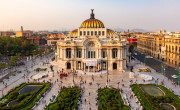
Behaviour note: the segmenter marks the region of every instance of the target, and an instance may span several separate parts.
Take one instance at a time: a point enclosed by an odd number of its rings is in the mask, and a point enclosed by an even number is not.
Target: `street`
[[[146,58],[145,64],[148,66],[149,66],[155,70],[157,71],[155,72],[161,73],[161,61],[158,60],[153,58]],[[178,76],[179,75],[179,71],[177,69],[167,65],[164,67],[166,67],[165,70],[165,76],[170,79],[172,80],[172,79],[177,83],[178,82],[178,78],[174,79],[176,78],[172,78],[172,74],[173,76],[174,74]],[[140,52],[136,51],[137,55],[134,55],[132,56],[141,62],[144,63],[145,54],[141,54]]]

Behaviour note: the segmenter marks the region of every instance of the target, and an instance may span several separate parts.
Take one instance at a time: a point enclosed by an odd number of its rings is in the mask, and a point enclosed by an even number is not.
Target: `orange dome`
[[[72,31],[71,30],[70,35],[78,35],[78,30],[76,29]]]
[[[107,35],[112,35],[116,34],[115,31],[111,30],[112,29],[107,29]]]

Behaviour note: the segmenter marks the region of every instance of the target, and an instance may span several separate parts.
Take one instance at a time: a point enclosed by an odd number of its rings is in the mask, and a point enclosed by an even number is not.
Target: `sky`
[[[100,20],[104,23],[105,27],[112,29],[143,29],[149,31],[153,31],[161,29],[165,29],[168,31],[180,31],[180,0],[0,0],[0,31],[11,30],[17,31],[20,30],[20,27],[23,26],[25,30],[31,30],[35,31],[42,30],[47,30],[51,31],[55,30],[59,31],[72,30],[80,27],[81,23],[85,20],[90,18],[91,9],[94,9],[95,18]]]

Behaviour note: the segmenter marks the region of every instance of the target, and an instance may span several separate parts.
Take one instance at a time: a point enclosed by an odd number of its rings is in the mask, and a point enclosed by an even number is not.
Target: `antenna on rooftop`
[[[23,26],[21,26],[21,30],[23,33]]]

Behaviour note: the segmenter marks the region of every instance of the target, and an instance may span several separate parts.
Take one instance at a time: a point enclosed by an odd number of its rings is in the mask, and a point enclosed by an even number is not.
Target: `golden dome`
[[[104,25],[100,20],[96,19],[89,19],[85,20],[81,25],[81,28],[104,28]]]
[[[76,29],[72,31],[71,30],[70,35],[74,35],[72,36],[77,35],[78,35],[78,30]]]
[[[90,19],[85,20],[81,25],[81,28],[104,28],[104,24],[100,21],[101,20],[95,19],[93,11],[93,10],[92,8],[92,13],[90,15]]]
[[[49,38],[50,39],[54,39],[55,38],[52,34]]]
[[[107,35],[112,35],[116,34],[115,31],[111,30],[112,29],[107,29]]]

